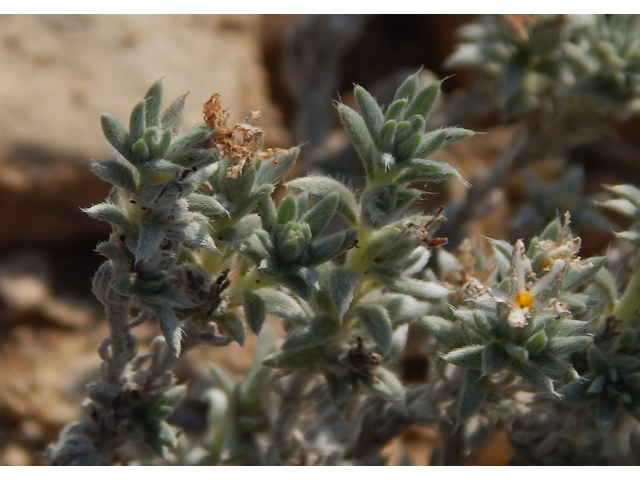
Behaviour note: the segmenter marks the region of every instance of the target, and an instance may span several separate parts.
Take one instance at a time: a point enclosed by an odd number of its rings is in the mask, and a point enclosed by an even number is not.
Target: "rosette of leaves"
[[[424,316],[420,321],[446,348],[443,359],[466,370],[466,379],[459,404],[458,421],[463,422],[480,409],[489,395],[499,395],[510,382],[510,376],[516,376],[527,383],[518,385],[519,389],[533,388],[538,391],[555,393],[554,381],[563,382],[572,370],[571,355],[586,348],[594,340],[586,332],[587,322],[581,319],[589,308],[588,297],[581,292],[603,266],[604,258],[581,260],[575,257],[577,240],[570,234],[566,221],[563,227],[559,220],[554,220],[539,237],[534,238],[526,252],[521,241],[512,246],[502,241],[493,241],[496,265],[496,271],[490,284],[484,285],[474,279],[469,286],[470,298],[453,311],[451,320],[436,316]]]
[[[507,116],[523,114],[538,108],[545,98],[556,104],[567,104],[567,100],[576,101],[581,105],[591,106],[613,112],[634,113],[638,108],[638,60],[640,53],[636,15],[488,15],[461,29],[462,42],[447,63],[453,67],[477,66],[499,80],[503,110]]]

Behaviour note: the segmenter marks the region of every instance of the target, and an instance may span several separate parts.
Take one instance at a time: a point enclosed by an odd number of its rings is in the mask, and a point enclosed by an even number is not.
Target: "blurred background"
[[[83,386],[94,377],[100,361],[94,349],[106,331],[100,307],[90,293],[90,278],[102,260],[93,248],[110,233],[107,226],[86,216],[80,209],[102,201],[109,187],[89,171],[90,160],[109,158],[110,152],[100,128],[99,115],[106,110],[127,123],[129,113],[153,82],[163,77],[167,103],[188,91],[185,125],[202,122],[202,104],[217,92],[236,120],[248,116],[251,110],[260,110],[268,148],[302,145],[302,157],[291,176],[314,172],[330,173],[359,186],[359,164],[341,131],[332,103],[339,99],[349,105],[354,82],[363,86],[386,104],[402,80],[422,67],[425,81],[454,75],[443,83],[442,108],[432,121],[434,126],[453,125],[487,132],[442,153],[468,180],[487,170],[511,137],[512,127],[502,124],[494,96],[472,71],[444,69],[443,62],[455,50],[457,29],[475,17],[470,15],[241,15],[160,16],[0,15],[0,465],[42,465],[42,451],[64,424],[82,417]],[[612,125],[620,136],[606,144],[584,146],[575,150],[575,160],[585,167],[585,190],[596,191],[602,183],[637,182],[640,177],[638,120],[632,119]],[[522,180],[516,171],[492,214],[472,225],[475,232],[498,238],[508,237],[507,219],[525,196]],[[203,358],[213,359],[233,372],[241,372],[249,360],[249,350],[233,346],[192,351],[175,369],[180,379],[196,378]],[[431,209],[464,194],[464,185],[449,182],[427,197],[424,209]],[[401,441],[424,448],[434,441],[428,431],[408,431]],[[477,463],[508,463],[508,451],[493,447]],[[558,174],[553,160],[532,167],[544,178]],[[420,370],[419,360],[407,358],[402,368],[406,379]],[[585,246],[596,252],[606,244],[609,237],[600,235]],[[158,334],[152,326],[140,328],[143,342]],[[417,454],[423,464],[427,453]]]

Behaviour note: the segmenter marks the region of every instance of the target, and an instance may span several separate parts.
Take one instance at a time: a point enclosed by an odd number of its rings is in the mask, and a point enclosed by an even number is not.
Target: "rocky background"
[[[216,92],[237,119],[260,109],[268,146],[285,147],[301,143],[303,153],[296,175],[314,170],[331,171],[346,178],[359,172],[330,162],[348,154],[331,102],[339,98],[349,104],[353,83],[360,83],[383,101],[406,75],[423,66],[441,78],[453,73],[442,68],[442,61],[454,50],[456,29],[472,16],[383,16],[206,15],[158,16],[5,16],[0,16],[0,465],[43,465],[42,452],[64,424],[82,417],[83,386],[94,377],[100,361],[94,349],[107,330],[99,306],[90,294],[90,278],[102,260],[92,249],[109,234],[105,224],[92,220],[79,209],[102,201],[109,187],[89,171],[90,160],[109,157],[110,152],[100,130],[99,115],[105,110],[124,120],[152,83],[163,76],[168,101],[188,91],[186,124],[201,122],[203,103]],[[494,128],[499,116],[490,96],[482,91],[470,95],[473,72],[458,72],[443,85],[451,123],[490,132],[446,153],[447,159],[458,166],[465,179],[486,168],[510,138],[510,127]],[[638,148],[640,130],[634,122],[616,126],[624,141],[587,150],[583,159],[593,185],[640,179]],[[239,374],[249,361],[250,349],[233,346],[192,351],[175,368],[180,380],[203,381],[207,358]],[[426,429],[411,429],[388,447],[392,463],[404,448],[416,464],[425,464],[436,437]],[[513,202],[522,201],[520,180],[515,176],[506,192],[505,203],[475,228],[500,238]],[[510,447],[497,437],[476,462],[480,464],[507,464]],[[401,367],[407,379],[419,377],[420,358],[407,357]],[[434,205],[461,193],[457,184],[429,199]],[[148,341],[159,333],[152,326],[140,328],[140,338]],[[182,421],[187,429],[197,416],[198,402]],[[538,170],[552,176],[554,165],[547,161]]]

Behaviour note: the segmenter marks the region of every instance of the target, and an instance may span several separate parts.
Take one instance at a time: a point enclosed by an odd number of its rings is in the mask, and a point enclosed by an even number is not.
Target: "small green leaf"
[[[129,135],[125,128],[117,118],[107,113],[103,113],[101,116],[101,126],[106,139],[119,153],[126,157],[130,154],[130,140]]]
[[[245,313],[245,317],[250,328],[255,334],[259,334],[266,316],[266,309],[264,301],[262,298],[253,292],[245,290],[242,295],[242,302]]]
[[[283,351],[267,357],[263,363],[266,366],[285,369],[295,369],[311,367],[320,362],[321,356],[321,351],[316,347],[308,349],[287,351]]]
[[[392,340],[392,324],[388,312],[382,306],[373,304],[363,305],[359,305],[356,310],[363,325],[371,337],[379,347],[384,355],[388,354],[391,348]]]
[[[550,352],[556,355],[570,355],[570,354],[584,349],[593,343],[593,337],[589,336],[582,336],[560,337],[556,336],[550,340],[548,345]]]
[[[367,387],[375,393],[388,399],[394,402],[403,402],[405,399],[405,389],[401,382],[394,373],[380,366],[376,366],[371,368],[372,379],[364,378],[363,381]]]
[[[135,261],[138,262],[143,259],[148,258],[152,253],[156,252],[162,243],[165,237],[164,230],[161,225],[152,220],[146,219],[140,220],[139,229],[139,233],[135,255]]]
[[[491,375],[501,370],[506,366],[510,359],[509,355],[499,343],[493,341],[486,346],[482,353],[482,375]]]
[[[178,130],[182,124],[186,97],[188,92],[176,99],[163,113],[161,118],[160,125],[163,129],[168,129],[174,131],[174,132]]]
[[[398,100],[403,98],[409,101],[413,100],[415,93],[418,88],[419,80],[418,76],[419,72],[408,76],[401,85],[397,89],[393,100],[394,102]]]
[[[321,264],[334,258],[350,248],[355,242],[359,232],[355,229],[347,229],[320,240],[311,245],[308,265],[312,266]]]
[[[477,412],[484,403],[486,399],[490,385],[489,377],[482,375],[481,372],[474,370],[468,370],[465,377],[463,389],[458,408],[457,422],[458,426],[470,418],[473,414]]]
[[[430,282],[412,278],[401,277],[390,284],[391,288],[400,293],[414,296],[414,297],[426,300],[434,300],[446,297],[451,293],[445,286],[435,282]]]
[[[329,273],[328,281],[329,293],[335,309],[341,320],[348,309],[353,299],[354,293],[360,277],[360,273],[343,268],[334,268]]]
[[[315,238],[319,236],[326,228],[333,217],[339,204],[339,195],[336,193],[332,193],[318,202],[314,207],[305,214],[302,220],[308,223],[311,230],[312,237]]]
[[[158,320],[165,339],[169,347],[176,357],[179,356],[181,348],[182,332],[180,322],[174,313],[172,309],[166,306],[158,305],[154,305],[152,308]]]
[[[419,115],[426,119],[428,116],[440,92],[440,83],[438,82],[430,85],[420,91],[410,103],[404,116],[408,118],[413,115]]]
[[[418,323],[422,325],[439,340],[446,344],[448,344],[451,338],[454,328],[454,323],[448,320],[438,316],[427,315],[418,319]]]
[[[215,196],[193,193],[186,197],[190,210],[202,213],[205,215],[215,217],[225,216],[229,217],[230,213],[220,201]]]
[[[459,348],[452,350],[446,354],[442,355],[442,359],[455,365],[472,368],[480,370],[482,363],[482,353],[484,349],[484,345],[473,345]]]
[[[118,207],[110,203],[100,203],[102,204],[95,205],[86,209],[81,209],[86,213],[93,218],[98,220],[105,221],[120,227],[124,230],[128,230],[131,226],[127,217],[122,213]]]
[[[243,347],[245,339],[245,327],[243,321],[233,312],[226,311],[215,317],[215,321],[221,324],[234,341],[236,342]]]
[[[360,86],[356,86],[354,90],[355,99],[365,124],[371,135],[374,140],[377,139],[384,120],[384,115],[380,107],[377,102],[370,93]]]
[[[254,291],[254,294],[260,297],[264,303],[266,313],[299,323],[307,323],[306,314],[298,302],[288,294],[269,288],[264,288]]]
[[[339,195],[339,202],[337,210],[346,220],[352,224],[356,224],[358,215],[358,205],[354,194],[342,183],[329,177],[317,176],[308,176],[298,178],[287,183],[286,186],[294,193],[308,192],[311,199],[319,201],[335,192]]]
[[[266,232],[271,233],[273,228],[276,223],[278,214],[274,203],[270,195],[266,195],[261,199],[259,210],[262,227]]]
[[[162,80],[158,80],[150,87],[145,96],[145,113],[146,127],[158,127],[160,124],[160,112],[163,96],[163,89]]]
[[[337,108],[343,125],[346,132],[357,151],[362,161],[368,178],[373,178],[374,174],[374,162],[377,149],[373,139],[363,119],[359,114],[349,107],[343,104],[339,104]]]
[[[297,204],[293,196],[288,196],[283,199],[278,208],[277,213],[277,217],[276,221],[280,224],[285,224],[297,218]]]
[[[132,111],[130,118],[129,133],[132,141],[136,142],[143,137],[143,135],[146,129],[145,110],[145,100],[136,105]]]

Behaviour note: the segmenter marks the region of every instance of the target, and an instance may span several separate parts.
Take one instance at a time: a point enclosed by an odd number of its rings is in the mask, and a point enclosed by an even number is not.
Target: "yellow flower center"
[[[522,308],[532,307],[533,303],[533,298],[530,294],[525,292],[522,292],[517,294],[515,300],[518,305]]]

